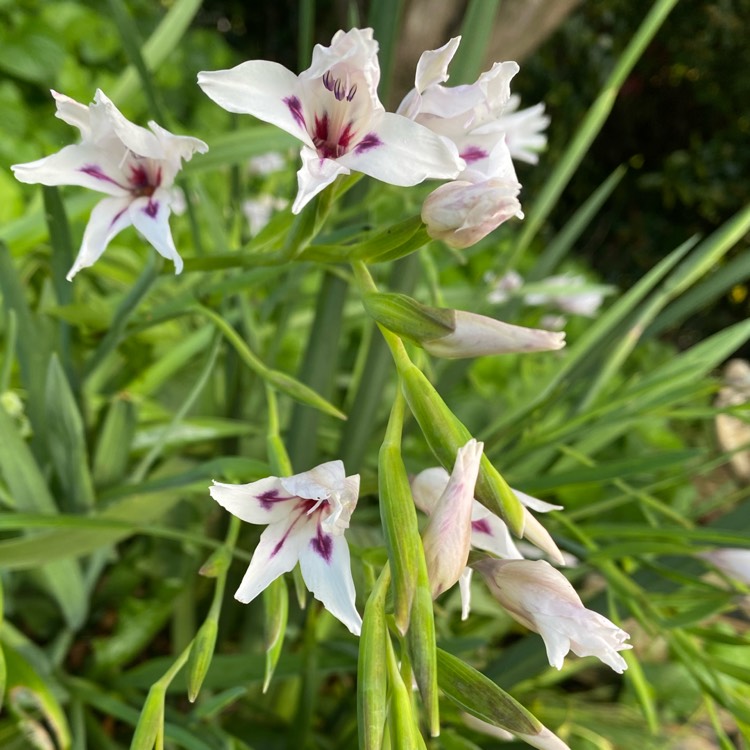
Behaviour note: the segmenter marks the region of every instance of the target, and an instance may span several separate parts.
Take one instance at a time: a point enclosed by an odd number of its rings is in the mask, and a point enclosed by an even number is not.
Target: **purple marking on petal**
[[[287,106],[296,122],[304,129],[306,129],[306,123],[302,109],[302,105],[298,97],[294,96],[283,98],[283,101]]]
[[[481,160],[488,157],[488,152],[477,146],[471,146],[464,151],[460,153],[460,157],[469,163]]]
[[[357,89],[357,84],[355,83],[349,91],[346,97],[347,101],[351,102],[353,99],[356,93]]]
[[[270,557],[273,558],[282,548],[297,523],[303,518],[307,516],[307,512],[309,508],[314,507],[314,502],[305,500],[301,500],[297,504],[292,512],[295,510],[300,510],[297,516],[287,529],[282,537],[271,552]]]
[[[78,171],[105,182],[108,182],[124,189],[126,188],[112,178],[105,174],[101,168],[98,165],[92,164],[81,167]]]
[[[126,207],[116,214],[112,221],[111,221],[109,229],[111,230],[112,228],[121,217],[127,210],[127,207]]]
[[[481,519],[476,521],[472,521],[471,524],[472,530],[479,533],[483,533],[488,535],[492,535],[491,527],[487,519]]]
[[[260,502],[261,507],[265,510],[270,510],[274,503],[290,500],[293,496],[280,496],[278,489],[273,489],[262,493],[255,498]]]
[[[130,181],[132,186],[137,190],[142,189],[149,186],[149,178],[145,167],[140,165],[136,166],[131,164],[130,168],[131,172]]]
[[[146,206],[143,210],[150,218],[156,218],[159,208],[159,203],[150,199]]]
[[[383,145],[376,133],[368,133],[357,145],[354,150],[358,154],[362,153],[376,147]]]
[[[322,532],[320,525],[318,524],[316,536],[309,542],[316,554],[323,558],[326,563],[330,563],[331,562],[333,547],[333,540],[331,536]]]

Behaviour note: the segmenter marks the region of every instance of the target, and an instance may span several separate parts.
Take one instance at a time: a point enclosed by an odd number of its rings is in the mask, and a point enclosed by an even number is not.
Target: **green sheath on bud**
[[[164,706],[166,690],[160,683],[156,683],[150,689],[145,703],[141,712],[131,744],[130,750],[152,750],[160,731],[163,731],[164,721]]]
[[[194,639],[190,653],[187,668],[187,677],[188,697],[191,703],[196,700],[212,660],[216,643],[218,628],[218,622],[216,618],[209,616],[201,627]]]
[[[447,336],[455,330],[455,311],[450,309],[434,308],[422,304],[407,295],[391,293],[369,293],[364,296],[363,302],[368,314],[379,323],[400,336],[404,336],[419,344]]]
[[[382,750],[387,711],[387,645],[388,633],[385,610],[385,602],[390,577],[386,566],[383,571],[365,606],[361,634],[359,644],[357,689],[359,746],[364,750]]]
[[[472,437],[468,430],[452,412],[426,377],[416,366],[409,364],[400,368],[402,388],[407,401],[433,453],[447,471],[451,472],[458,449],[465,445]],[[523,507],[507,483],[484,454],[483,454],[474,496],[492,512],[502,517],[512,532],[519,537],[523,537],[524,517]]]

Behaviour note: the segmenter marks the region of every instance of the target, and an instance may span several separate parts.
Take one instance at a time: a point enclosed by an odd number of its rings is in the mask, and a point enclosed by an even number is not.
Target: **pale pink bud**
[[[429,578],[434,598],[458,581],[467,564],[471,543],[471,517],[474,491],[484,444],[472,439],[458,451],[454,468],[447,485],[437,502],[423,533],[423,543]]]
[[[479,182],[473,182],[458,180],[444,184],[431,193],[424,202],[421,215],[430,236],[435,239],[440,239],[453,248],[466,248],[476,243],[505,221],[514,216],[523,218],[520,202],[517,197],[520,190],[520,184],[511,180],[493,178]]]
[[[473,563],[473,567],[482,573],[492,593],[513,618],[528,628],[540,634],[544,640],[549,663],[560,670],[565,656],[570,649],[579,656],[595,656],[620,674],[627,668],[627,664],[618,652],[632,647],[624,643],[630,636],[603,616],[591,610],[586,609],[572,586],[560,572],[544,561],[516,560],[502,560],[486,558]]]
[[[421,341],[423,348],[434,356],[454,359],[508,353],[526,353],[540,351],[557,350],[565,346],[565,333],[512,325],[492,318],[465,311],[455,310],[455,329],[447,335],[427,341]]]

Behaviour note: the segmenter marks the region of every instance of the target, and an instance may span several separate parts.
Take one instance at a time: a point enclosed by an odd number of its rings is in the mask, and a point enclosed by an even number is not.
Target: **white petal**
[[[162,178],[161,185],[166,188],[171,185],[177,172],[181,169],[182,161],[189,161],[194,153],[207,153],[208,145],[201,140],[193,137],[173,134],[153,121],[149,121],[149,126],[160,143],[163,154],[161,161],[165,167],[162,171]]]
[[[316,529],[316,524],[303,512],[289,516],[284,521],[269,525],[261,535],[259,543],[255,550],[249,566],[234,597],[244,603],[249,603],[273,581],[283,574],[292,570],[299,559],[301,550],[308,544]]]
[[[564,506],[548,503],[520,491],[512,488],[515,495],[523,505],[531,510],[544,513],[556,510],[562,510]]]
[[[344,536],[327,534],[318,527],[317,534],[310,539],[301,551],[299,557],[302,575],[307,587],[320,602],[355,635],[360,635],[362,620],[355,607],[355,598],[356,594],[352,577],[349,549]]]
[[[442,467],[434,467],[422,471],[412,479],[411,484],[412,495],[417,508],[428,515],[432,513],[439,499],[448,483],[450,476],[446,470]]]
[[[207,71],[198,73],[198,84],[209,97],[223,108],[231,112],[253,115],[259,119],[277,126],[312,147],[313,143],[307,131],[301,89],[296,75],[278,63],[260,60],[245,62],[229,70]]]
[[[531,542],[536,546],[543,551],[554,561],[560,565],[565,565],[565,558],[550,535],[544,527],[531,513],[527,508],[524,508],[525,512],[525,524],[523,537]]]
[[[415,87],[420,92],[424,92],[428,87],[445,82],[449,77],[447,69],[461,41],[461,37],[457,36],[438,49],[425,51],[421,55],[417,65],[415,80]]]
[[[275,523],[291,513],[299,499],[285,490],[279,478],[275,477],[269,477],[247,484],[227,484],[215,482],[209,489],[211,497],[232,514],[244,521],[255,524],[268,524]]]
[[[362,172],[382,181],[399,186],[408,186],[417,184],[428,178],[443,179],[453,179],[465,166],[454,144],[412,121],[397,114],[384,113],[379,123],[348,153],[340,157],[337,161],[350,169]]]
[[[472,533],[471,542],[473,547],[491,552],[504,559],[524,559],[522,555],[515,544],[505,523],[498,517],[489,511],[475,500],[474,510],[472,514]]]
[[[75,185],[84,187],[113,196],[123,196],[129,194],[127,180],[121,170],[119,162],[124,153],[116,154],[106,152],[88,143],[66,146],[57,153],[29,163],[13,165],[11,168],[19,181],[30,184],[41,184],[49,186]]]
[[[473,570],[469,567],[466,567],[462,573],[458,581],[459,585],[462,608],[461,621],[468,619],[470,613],[471,599],[471,582]]]
[[[170,213],[169,202],[169,192],[163,189],[157,189],[151,197],[139,197],[131,203],[129,210],[131,221],[136,228],[155,249],[164,257],[174,262],[175,268],[175,273],[179,274],[183,267],[183,262],[175,247],[168,221]]]
[[[383,110],[377,94],[380,77],[380,70],[377,54],[379,45],[373,38],[373,30],[369,28],[361,29],[354,28],[346,32],[340,30],[335,34],[329,47],[317,44],[313,49],[311,66],[300,74],[299,79],[309,84],[329,71],[333,72],[334,77],[352,80],[362,79],[371,105],[374,109]],[[357,96],[362,96],[364,92],[359,92]]]
[[[544,616],[536,616],[535,621],[536,629],[542,637],[544,642],[549,664],[559,670],[562,669],[564,658],[570,649],[570,640],[566,635],[554,626],[554,621],[550,621]]]
[[[89,107],[80,103],[73,99],[67,96],[51,90],[52,95],[56,101],[56,117],[70,125],[78,128],[82,137],[85,141],[91,134]]]
[[[311,148],[303,147],[301,151],[302,165],[297,174],[298,184],[298,192],[292,207],[292,212],[297,215],[311,199],[334,181],[339,174],[349,174],[350,170],[342,164],[340,160],[334,160],[322,158]]]
[[[95,96],[94,104],[90,106],[93,135],[97,141],[110,139],[112,132],[131,151],[140,156],[158,159],[163,158],[164,154],[162,146],[156,136],[148,130],[131,122],[123,116],[114,104],[101,90],[97,89]]]
[[[288,493],[305,499],[316,500],[328,499],[332,492],[344,489],[345,473],[344,465],[340,459],[319,465],[308,471],[293,476],[280,479],[281,484]]]
[[[69,282],[82,268],[92,266],[100,257],[110,242],[118,233],[131,224],[128,208],[131,200],[129,196],[124,197],[108,197],[101,200],[92,210],[89,221],[85,229],[81,247],[74,263],[66,277]]]

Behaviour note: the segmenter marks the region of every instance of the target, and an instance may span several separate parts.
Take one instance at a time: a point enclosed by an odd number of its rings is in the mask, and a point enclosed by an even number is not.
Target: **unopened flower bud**
[[[434,239],[441,239],[452,248],[465,248],[473,245],[511,217],[523,218],[520,202],[517,197],[520,190],[520,184],[511,180],[494,178],[479,182],[458,180],[444,184],[431,193],[424,202],[421,215],[427,227],[428,234]]]
[[[528,328],[505,323],[495,319],[465,311],[431,307],[423,304],[403,294],[372,293],[365,296],[364,303],[369,315],[391,331],[414,341],[435,356],[453,359],[507,353],[523,353],[561,349],[565,344],[565,333]]]
[[[455,327],[452,332],[440,338],[422,342],[423,346],[431,355],[452,359],[508,353],[525,353],[539,351],[557,350],[565,346],[565,333],[512,325],[495,319],[465,311],[456,311]]]
[[[459,579],[466,566],[470,550],[472,529],[471,520],[474,491],[484,444],[473,439],[458,451],[454,468],[447,485],[438,500],[423,534],[424,551],[433,598],[454,585]]]
[[[549,662],[554,668],[561,669],[565,655],[571,650],[579,656],[595,656],[620,674],[627,668],[627,664],[618,652],[633,647],[625,643],[629,635],[599,613],[585,608],[574,588],[560,572],[544,561],[516,560],[501,560],[488,557],[471,563],[482,574],[491,592],[512,617],[526,627],[540,634],[544,641]]]

